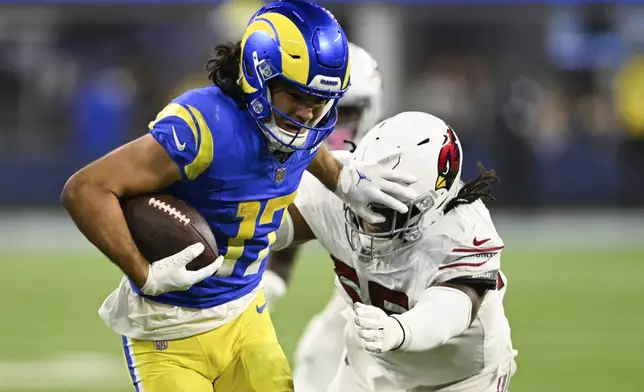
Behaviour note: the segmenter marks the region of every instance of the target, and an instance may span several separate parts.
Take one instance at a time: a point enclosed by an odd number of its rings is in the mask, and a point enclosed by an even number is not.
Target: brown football
[[[200,242],[204,244],[205,248],[202,254],[186,266],[187,270],[196,270],[214,262],[218,255],[216,240],[208,224],[201,214],[188,204],[170,195],[159,193],[153,193],[124,199],[121,200],[121,206],[127,223],[135,243],[142,255],[150,262],[154,262],[177,253],[195,243]]]

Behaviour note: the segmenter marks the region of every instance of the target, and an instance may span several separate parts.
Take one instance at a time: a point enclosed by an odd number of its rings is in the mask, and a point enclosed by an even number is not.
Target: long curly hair
[[[234,43],[230,42],[216,46],[212,57],[206,62],[206,69],[208,73],[208,78],[226,94],[233,98],[240,105],[244,105],[244,95],[242,90],[238,83],[241,57],[241,41]]]
[[[479,199],[484,198],[490,200],[495,200],[491,193],[493,183],[498,183],[500,179],[494,170],[487,170],[480,161],[476,163],[480,174],[473,180],[466,183],[459,191],[456,197],[449,201],[444,210],[444,214],[448,212],[459,205],[470,204]]]

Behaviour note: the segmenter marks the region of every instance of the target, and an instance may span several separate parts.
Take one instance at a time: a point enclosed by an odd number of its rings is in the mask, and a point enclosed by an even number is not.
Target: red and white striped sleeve
[[[491,289],[496,288],[499,282],[499,277],[501,254],[504,248],[504,243],[496,231],[489,216],[487,209],[472,205],[460,211],[461,216],[454,230],[448,230],[449,241],[444,242],[443,260],[438,267],[437,273],[433,284],[456,280],[460,283],[470,282],[483,285]]]

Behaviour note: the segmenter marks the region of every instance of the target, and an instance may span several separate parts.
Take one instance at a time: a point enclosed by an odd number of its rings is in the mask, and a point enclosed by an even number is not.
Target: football
[[[203,243],[205,248],[202,254],[185,267],[189,270],[196,270],[213,263],[218,256],[218,251],[215,237],[203,216],[188,204],[170,195],[159,193],[153,193],[129,198],[121,199],[121,206],[129,229],[136,245],[143,256],[150,262],[154,262],[177,253],[197,242]]]

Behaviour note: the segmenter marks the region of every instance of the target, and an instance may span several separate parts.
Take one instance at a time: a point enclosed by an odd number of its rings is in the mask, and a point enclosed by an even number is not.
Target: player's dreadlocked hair
[[[241,41],[234,43],[228,43],[219,45],[214,48],[214,54],[212,58],[207,61],[206,68],[210,80],[216,85],[220,87],[223,92],[231,97],[241,105],[244,103],[244,97],[242,89],[238,84],[241,54]]]
[[[486,198],[490,200],[494,200],[494,198],[491,194],[491,187],[493,183],[499,183],[499,178],[494,170],[488,170],[479,162],[477,162],[479,173],[478,177],[464,185],[459,191],[456,197],[449,201],[444,210],[444,214],[448,212],[459,205],[472,203],[481,198]]]

